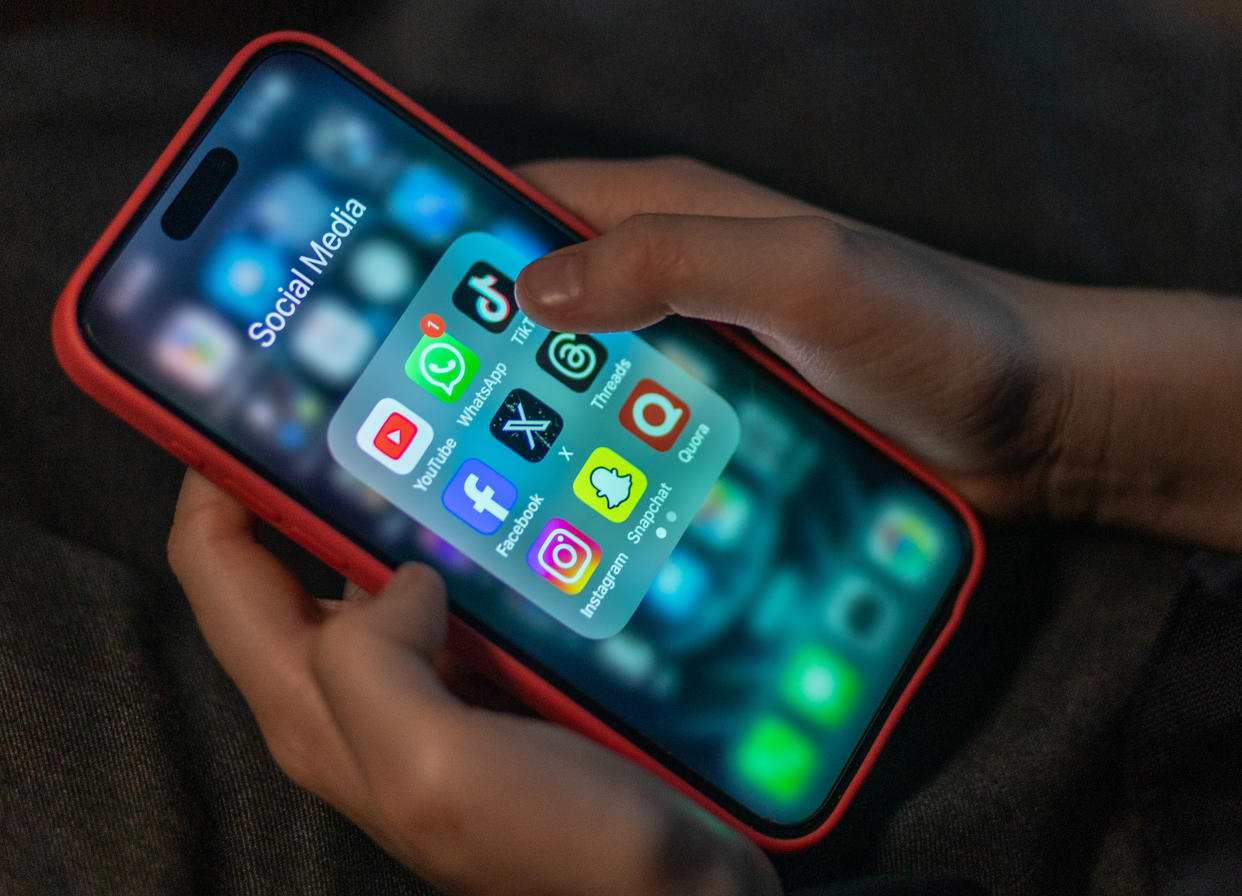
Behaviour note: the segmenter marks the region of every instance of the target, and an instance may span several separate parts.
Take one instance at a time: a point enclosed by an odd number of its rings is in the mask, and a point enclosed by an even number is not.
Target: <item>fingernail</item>
[[[579,300],[582,290],[582,260],[579,253],[571,251],[544,256],[527,265],[520,275],[516,285],[516,297],[520,307],[530,303],[549,310],[564,309]]]

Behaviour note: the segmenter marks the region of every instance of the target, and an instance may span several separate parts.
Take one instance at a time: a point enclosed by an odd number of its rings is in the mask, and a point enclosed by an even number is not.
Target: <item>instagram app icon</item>
[[[567,594],[575,594],[582,590],[601,558],[601,551],[597,543],[563,519],[554,518],[546,524],[534,542],[527,555],[528,566],[556,587]]]

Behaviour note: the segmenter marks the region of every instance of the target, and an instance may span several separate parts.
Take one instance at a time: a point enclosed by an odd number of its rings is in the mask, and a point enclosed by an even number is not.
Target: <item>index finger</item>
[[[608,230],[631,216],[644,213],[667,213],[739,217],[774,217],[805,214],[826,214],[822,209],[697,161],[677,156],[634,160],[569,159],[532,162],[514,168],[521,177],[599,230]]]

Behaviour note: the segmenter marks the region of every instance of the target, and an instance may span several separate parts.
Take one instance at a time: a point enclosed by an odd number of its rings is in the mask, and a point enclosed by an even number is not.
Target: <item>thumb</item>
[[[750,328],[815,387],[943,470],[958,471],[1027,459],[1030,411],[1037,397],[1039,356],[1016,297],[1022,293],[1020,279],[872,228],[821,215],[747,218],[655,214],[634,216],[595,239],[557,251],[526,266],[517,282],[517,301],[534,320],[557,331],[592,332],[641,329],[673,313]]]
[[[777,893],[780,887],[772,867],[754,845],[712,821],[651,776],[570,732],[530,719],[467,708],[449,696],[427,662],[443,644],[446,609],[443,583],[428,567],[406,563],[373,599],[352,602],[322,624],[313,658],[314,675],[351,758],[358,784],[353,790],[336,785],[336,801],[387,850],[446,892],[493,893]],[[574,836],[586,830],[601,836]]]
[[[819,214],[755,218],[660,214],[635,215],[597,238],[556,251],[527,265],[516,282],[516,299],[530,318],[554,330],[585,333],[641,329],[673,314],[739,326],[753,331],[800,371],[816,387],[849,404],[860,373],[910,374],[911,347],[918,362],[942,358],[943,347],[966,337],[962,321],[979,318],[978,290],[963,289],[982,269],[878,230]],[[979,344],[959,346],[971,352],[988,350],[993,333],[979,333]]]
[[[846,227],[828,218],[810,215],[772,218],[740,218],[666,214],[642,214],[631,217],[598,238],[556,251],[527,265],[517,281],[517,298],[524,311],[538,322],[553,329],[574,332],[602,332],[643,328],[673,313],[743,326],[776,337],[792,310],[815,299],[807,285],[830,275],[840,285],[840,271],[828,271],[833,248],[847,238]]]

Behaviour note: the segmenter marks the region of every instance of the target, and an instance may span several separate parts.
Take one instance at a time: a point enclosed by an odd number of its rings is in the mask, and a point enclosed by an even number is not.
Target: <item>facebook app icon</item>
[[[496,532],[507,517],[517,498],[517,491],[513,484],[481,461],[472,458],[465,461],[455,474],[442,495],[442,502],[446,508],[477,531],[486,535]]]

